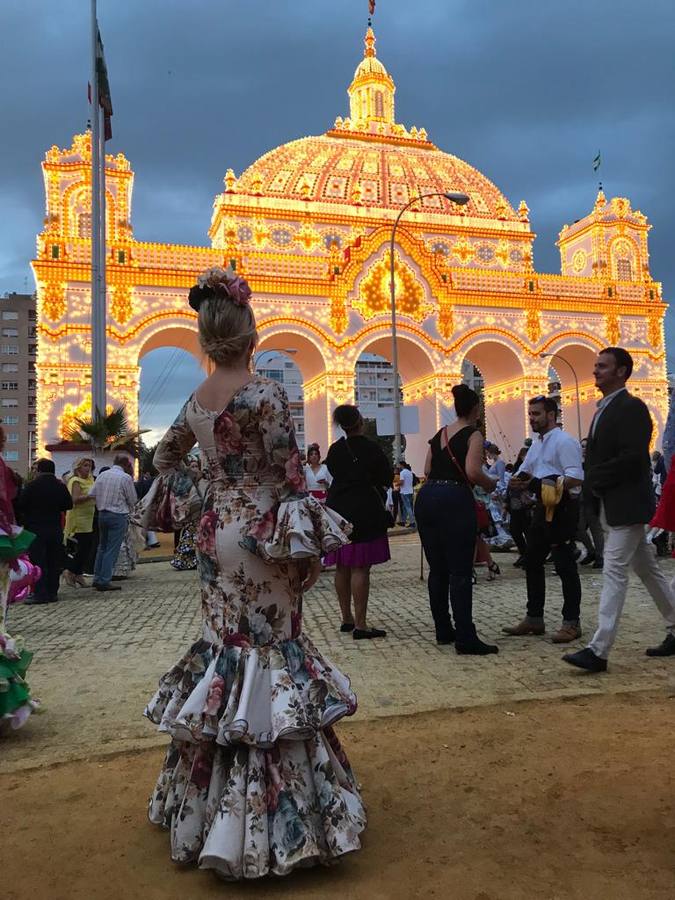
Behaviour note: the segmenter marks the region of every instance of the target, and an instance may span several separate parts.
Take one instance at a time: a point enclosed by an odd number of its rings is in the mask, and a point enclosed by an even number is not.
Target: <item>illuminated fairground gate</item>
[[[465,359],[477,366],[485,382],[487,435],[514,456],[526,432],[526,398],[547,391],[551,364],[561,383],[566,428],[577,431],[577,399],[573,371],[578,377],[582,431],[588,428],[596,397],[592,381],[592,362],[599,347],[620,344],[630,349],[636,365],[630,388],[648,403],[658,432],[663,427],[667,404],[663,319],[666,307],[648,269],[647,220],[622,197],[607,201],[601,191],[590,214],[560,232],[561,276],[534,272],[529,211],[524,201],[516,211],[490,180],[465,162],[436,148],[423,129],[403,127],[394,117],[394,82],[375,54],[375,38],[369,28],[363,56],[349,88],[351,117],[337,120],[327,134],[293,141],[265,154],[237,178],[229,168],[214,206],[209,248],[139,242],[132,237],[131,212],[133,173],[124,155],[107,156],[108,402],[125,403],[132,426],[138,422],[139,359],[160,346],[182,347],[199,357],[195,314],[187,305],[187,292],[199,271],[231,260],[252,285],[262,348],[292,348],[304,381],[305,435],[326,447],[332,438],[331,408],[354,399],[355,364],[363,351],[391,358],[388,244],[394,219],[402,206],[419,193],[453,190],[467,193],[471,201],[461,209],[434,195],[405,213],[398,230],[395,263],[401,374],[405,401],[419,406],[421,433],[408,437],[408,458],[419,467],[429,438],[450,413],[452,385],[460,380]],[[49,149],[43,164],[47,212],[33,267],[39,292],[38,420],[42,447],[67,433],[74,416],[88,412],[91,372],[90,286],[90,136],[76,135],[69,150]]]

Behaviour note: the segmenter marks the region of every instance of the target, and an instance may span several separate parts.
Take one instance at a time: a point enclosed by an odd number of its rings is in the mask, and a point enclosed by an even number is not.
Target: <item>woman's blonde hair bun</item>
[[[199,283],[192,288],[189,295],[189,305],[198,312],[199,342],[204,353],[217,365],[228,365],[244,356],[251,345],[255,346],[258,341],[255,318],[249,299],[251,295],[250,289],[245,280],[229,269],[215,268],[208,270],[199,279]]]

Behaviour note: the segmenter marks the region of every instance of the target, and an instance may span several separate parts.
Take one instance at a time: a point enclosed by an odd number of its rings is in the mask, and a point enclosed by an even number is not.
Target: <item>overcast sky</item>
[[[675,2],[669,0],[421,0],[378,0],[374,22],[378,54],[396,81],[397,120],[426,128],[435,144],[473,164],[493,180],[515,206],[524,197],[537,235],[534,264],[539,271],[559,272],[559,254],[554,242],[562,225],[588,213],[598,188],[591,161],[601,149],[601,176],[607,196],[626,196],[651,220],[651,268],[669,301],[675,278],[675,172],[672,159],[675,142]],[[349,110],[346,90],[361,54],[368,0],[98,0],[114,108],[112,152],[124,151],[136,173],[132,219],[137,239],[206,245],[213,199],[229,166],[238,174],[265,151],[300,136],[322,133]],[[1,0],[0,33],[3,37],[0,98],[0,291],[34,289],[29,265],[45,208],[40,163],[48,146],[69,146],[73,133],[84,130],[88,115],[86,88],[89,75],[89,3],[84,0]],[[159,350],[145,358],[142,393],[147,425],[162,428],[200,376],[195,363],[170,350]],[[670,347],[675,347],[675,317],[668,321]]]

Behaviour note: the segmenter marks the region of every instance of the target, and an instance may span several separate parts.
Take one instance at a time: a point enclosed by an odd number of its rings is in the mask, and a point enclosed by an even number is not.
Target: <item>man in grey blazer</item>
[[[647,589],[663,618],[668,633],[661,644],[646,651],[649,656],[675,656],[675,594],[656,560],[654,547],[647,542],[645,526],[654,514],[655,503],[650,464],[651,417],[644,402],[626,391],[626,382],[632,373],[633,359],[624,348],[610,347],[599,352],[594,368],[595,384],[603,395],[591,424],[585,457],[585,480],[598,508],[605,535],[603,582],[599,608],[598,627],[588,647],[580,651],[564,655],[562,659],[574,666],[593,672],[606,672],[608,656],[615,639],[627,591],[630,565]]]

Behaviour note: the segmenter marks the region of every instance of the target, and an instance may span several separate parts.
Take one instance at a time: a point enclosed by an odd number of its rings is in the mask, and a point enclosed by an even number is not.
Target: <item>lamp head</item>
[[[444,192],[443,195],[445,198],[457,205],[466,205],[470,199],[468,195],[462,192]]]

